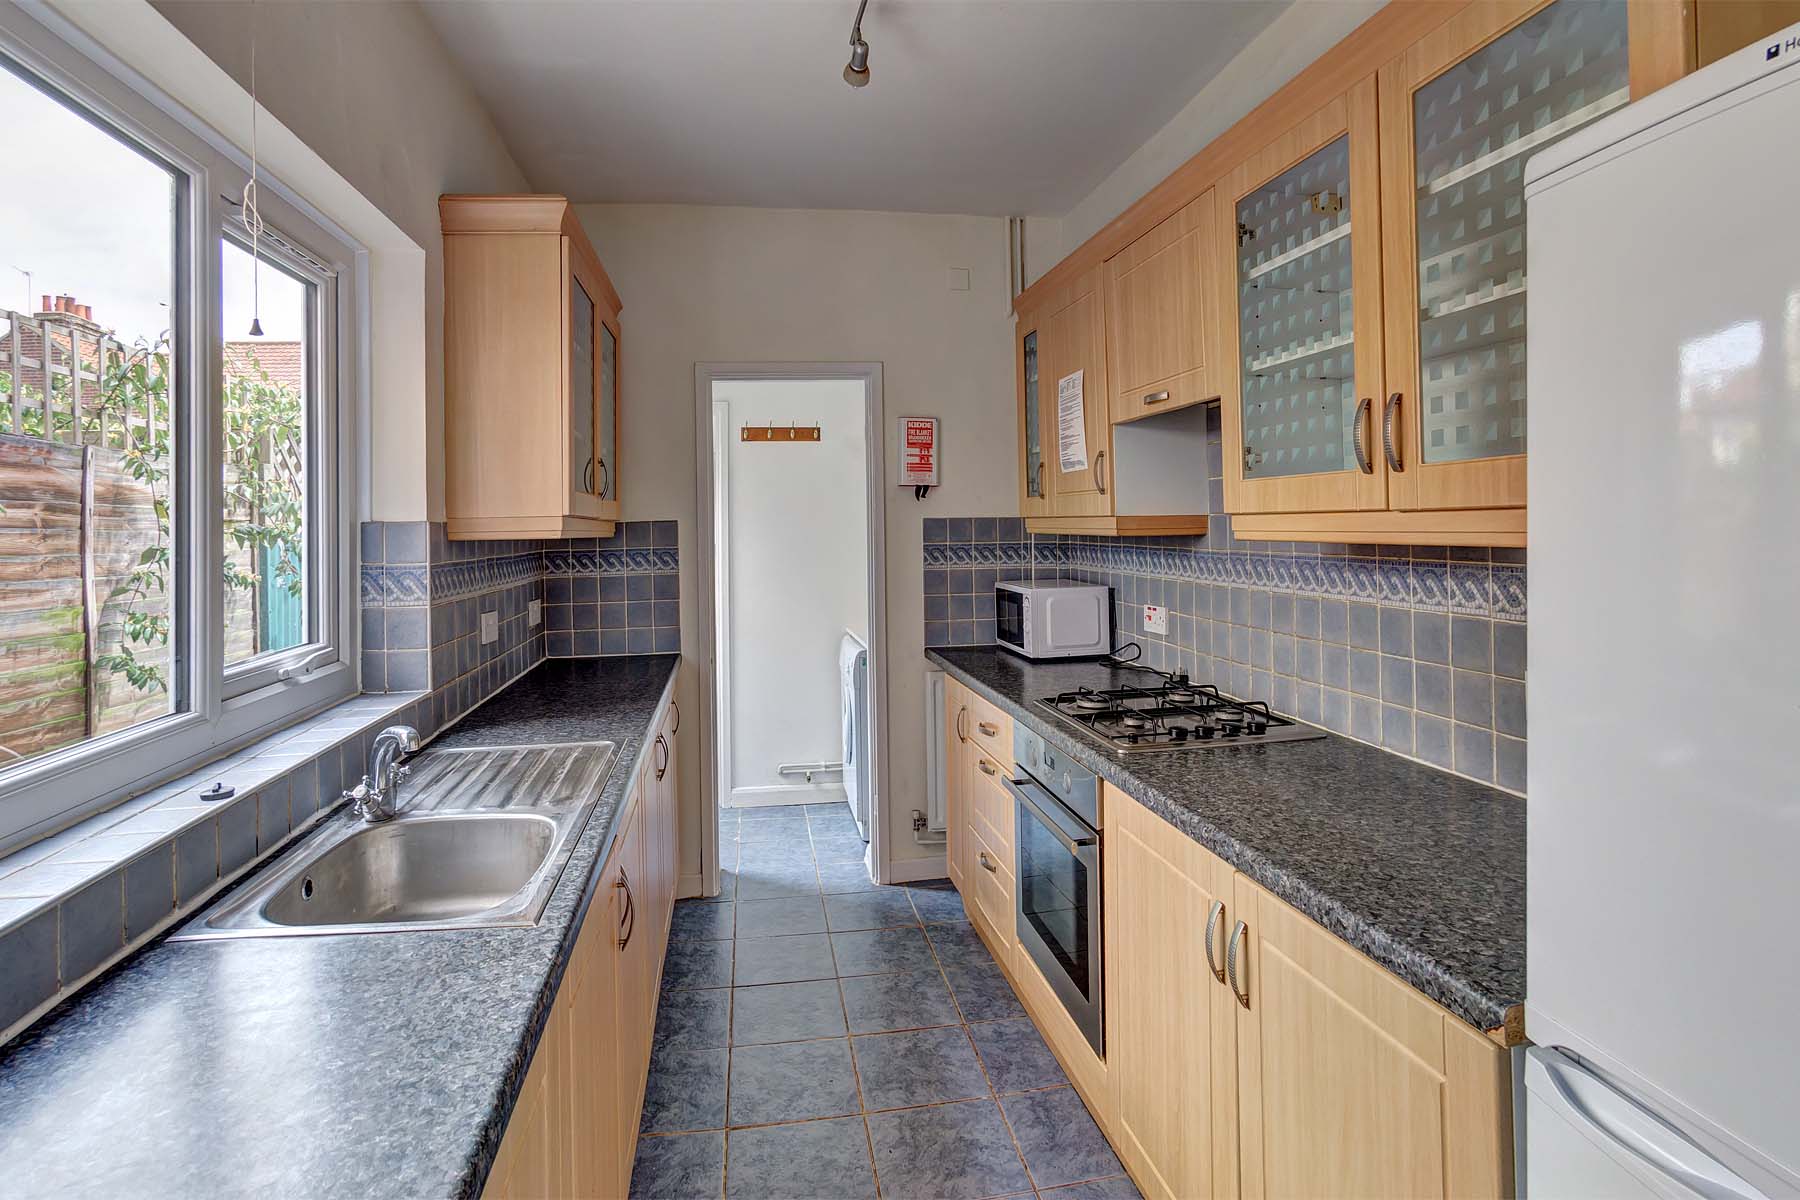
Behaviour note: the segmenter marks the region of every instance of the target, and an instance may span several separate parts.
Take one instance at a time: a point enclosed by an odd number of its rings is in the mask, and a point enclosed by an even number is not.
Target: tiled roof
[[[304,392],[305,362],[303,342],[297,341],[279,341],[258,339],[227,341],[224,346],[224,367],[226,376],[255,378],[259,368],[274,383],[300,392]]]

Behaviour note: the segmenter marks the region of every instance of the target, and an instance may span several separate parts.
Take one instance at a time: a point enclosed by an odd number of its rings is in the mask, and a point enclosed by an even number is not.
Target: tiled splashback
[[[1145,665],[1187,674],[1238,696],[1266,699],[1276,710],[1422,761],[1521,792],[1525,785],[1526,569],[1524,551],[1233,541],[1228,515],[1213,514],[1206,537],[1123,539],[1062,535],[1024,536],[1016,518],[926,519],[924,552],[926,645],[992,645],[992,586],[997,579],[1025,577],[1073,579],[1109,585],[1113,593],[1115,644],[1140,643]],[[1146,603],[1169,610],[1167,634],[1145,633],[1141,614]],[[1212,496],[1220,496],[1216,416],[1210,420]]]
[[[613,538],[451,542],[440,523],[366,523],[362,528],[361,604],[364,690],[373,692],[430,689],[445,694],[461,713],[546,657],[679,651],[679,557],[676,521],[621,522]],[[499,639],[487,645],[480,644],[480,615],[498,612]],[[542,624],[528,625],[528,605],[534,599],[544,603]]]

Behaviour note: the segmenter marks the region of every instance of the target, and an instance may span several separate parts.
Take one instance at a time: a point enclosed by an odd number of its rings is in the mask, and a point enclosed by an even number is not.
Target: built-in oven
[[[1016,927],[1020,944],[1097,1054],[1104,1056],[1101,846],[1098,778],[1018,722],[1014,726],[1015,779],[1007,782],[1016,803],[1015,852]]]

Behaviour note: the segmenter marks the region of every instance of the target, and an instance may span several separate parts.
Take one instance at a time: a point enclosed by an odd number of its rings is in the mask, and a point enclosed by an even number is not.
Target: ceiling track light
[[[861,33],[861,22],[869,0],[860,0],[859,6],[850,36],[851,56],[843,72],[843,78],[850,86],[860,88],[868,84],[870,77],[868,66],[869,48]]]

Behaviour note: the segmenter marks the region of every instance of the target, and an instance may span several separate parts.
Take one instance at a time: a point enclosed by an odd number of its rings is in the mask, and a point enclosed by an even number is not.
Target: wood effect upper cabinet
[[[1046,302],[1039,322],[1038,362],[1040,385],[1040,407],[1049,406],[1049,438],[1045,446],[1050,513],[1060,517],[1107,516],[1113,512],[1109,491],[1111,438],[1104,301],[1099,270],[1085,274]],[[1083,454],[1068,460],[1080,464],[1068,471],[1060,449],[1064,381],[1069,381],[1072,407],[1079,374],[1080,426],[1085,443]]]
[[[1512,1194],[1511,1094],[1507,1052],[1240,875],[1234,880],[1236,918],[1244,922],[1235,986],[1245,1002],[1236,1003],[1240,1196],[1254,1198],[1313,1196],[1499,1197]]]
[[[1235,1007],[1219,973],[1232,904],[1232,869],[1216,856],[1109,785],[1104,800],[1107,823],[1104,841],[1107,1048],[1113,1094],[1112,1129],[1114,1145],[1149,1200],[1236,1195],[1236,1111]]]
[[[1216,289],[1234,335],[1221,414],[1226,507],[1232,514],[1383,509],[1387,506],[1386,464],[1373,444],[1373,411],[1383,387],[1378,123],[1375,79],[1371,75],[1303,120],[1282,131],[1228,174],[1220,190],[1218,244],[1230,252],[1231,269],[1219,273]]]
[[[1210,189],[1106,262],[1108,368],[1112,387],[1111,420],[1118,424],[1216,399],[1221,391],[1218,304],[1216,283],[1215,192]]]
[[[556,196],[446,196],[439,200],[445,259],[445,358],[446,524],[448,537],[463,540],[610,535],[619,514],[619,366],[621,302],[566,199]]]

